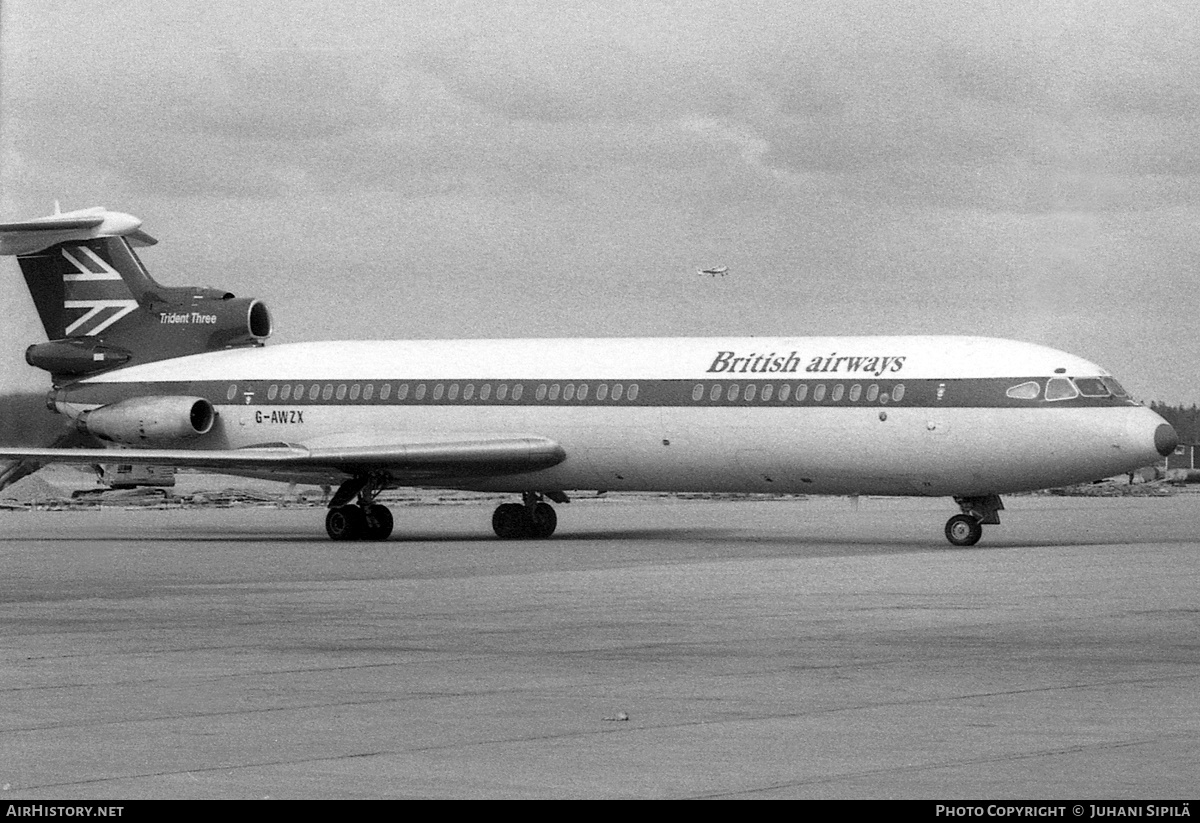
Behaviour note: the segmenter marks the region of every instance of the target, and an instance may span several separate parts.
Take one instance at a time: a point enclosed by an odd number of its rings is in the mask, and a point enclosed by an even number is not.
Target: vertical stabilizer
[[[18,256],[18,262],[36,306],[49,339],[97,336],[137,309],[140,300],[157,286],[123,237],[106,237],[79,242],[60,243],[33,254]]]

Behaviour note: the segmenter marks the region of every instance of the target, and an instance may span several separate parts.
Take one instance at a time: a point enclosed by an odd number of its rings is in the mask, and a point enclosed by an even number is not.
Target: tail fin
[[[51,372],[56,383],[120,366],[233,347],[262,345],[272,331],[269,311],[260,301],[204,287],[163,287],[152,278],[132,248],[158,242],[140,230],[141,220],[129,215],[98,208],[53,215],[30,221],[0,224],[0,254],[16,255],[49,341],[28,347],[26,361]]]
[[[152,245],[158,241],[140,230],[141,221],[131,215],[95,208],[62,213],[56,201],[54,215],[27,221],[0,224],[0,255],[16,255],[49,339],[97,335],[135,309],[141,295],[154,284],[129,244]]]
[[[140,301],[157,287],[124,237],[104,237],[82,241],[60,243],[36,253],[18,256],[18,262],[45,328],[49,340],[67,337],[94,337],[115,325],[138,308]]]

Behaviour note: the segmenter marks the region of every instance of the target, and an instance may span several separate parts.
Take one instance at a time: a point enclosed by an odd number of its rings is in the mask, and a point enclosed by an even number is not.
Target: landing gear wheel
[[[964,514],[952,516],[947,522],[945,528],[945,535],[951,544],[962,547],[975,545],[980,539],[982,535],[982,525],[977,518]]]
[[[492,520],[493,529],[497,536],[503,539],[518,539],[528,536],[530,529],[530,525],[524,505],[510,503],[498,506],[494,512]]]
[[[371,540],[386,540],[390,535],[393,529],[394,521],[392,514],[386,506],[376,504],[372,504],[362,508],[365,528],[361,537]]]
[[[366,529],[366,519],[361,509],[353,504],[331,508],[327,513],[326,520],[326,527],[328,535],[334,540],[355,540],[363,536]]]
[[[532,505],[511,503],[498,506],[493,514],[492,525],[496,535],[503,539],[547,539],[556,531],[557,515],[554,507],[544,502],[538,502]]]
[[[529,536],[538,539],[548,538],[554,533],[557,523],[557,517],[554,507],[543,502],[535,505],[532,511],[526,510],[525,515],[529,520]]]

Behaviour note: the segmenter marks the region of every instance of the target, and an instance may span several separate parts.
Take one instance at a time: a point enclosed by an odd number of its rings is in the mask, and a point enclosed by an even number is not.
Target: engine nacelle
[[[272,334],[272,320],[265,303],[255,298],[231,298],[202,307],[202,311],[212,305],[217,311],[216,328],[208,341],[210,350],[227,347],[244,346],[254,344],[260,345]]]
[[[91,337],[68,337],[29,346],[25,355],[27,363],[55,374],[74,376],[85,375],[117,367],[130,360],[131,352],[119,346],[110,345]]]
[[[167,397],[129,399],[81,413],[74,421],[78,430],[107,441],[129,445],[145,446],[159,444],[165,445],[205,435],[213,429],[216,413],[209,400],[195,397]]]
[[[272,332],[271,316],[265,304],[257,298],[196,299],[186,304],[157,309],[157,326],[169,335],[162,339],[173,356],[247,345],[261,345]]]

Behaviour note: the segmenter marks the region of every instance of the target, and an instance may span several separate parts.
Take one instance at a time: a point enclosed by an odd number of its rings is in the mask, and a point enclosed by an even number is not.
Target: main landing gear
[[[326,518],[327,534],[334,540],[385,540],[391,533],[395,522],[389,508],[374,502],[379,492],[386,488],[389,478],[384,474],[372,474],[353,478],[344,482],[330,502]],[[350,503],[356,496],[358,500],[358,505]]]
[[[959,506],[963,513],[952,517],[946,522],[945,535],[951,544],[962,547],[975,545],[981,538],[983,532],[982,525],[996,525],[1000,523],[999,512],[1005,508],[998,494],[981,497],[954,497],[955,501]]]
[[[557,516],[553,507],[542,498],[547,497],[556,502],[563,503],[569,502],[569,498],[562,492],[523,492],[523,504],[512,503],[499,505],[493,514],[492,525],[497,536],[503,539],[545,539],[553,534],[557,525]]]

